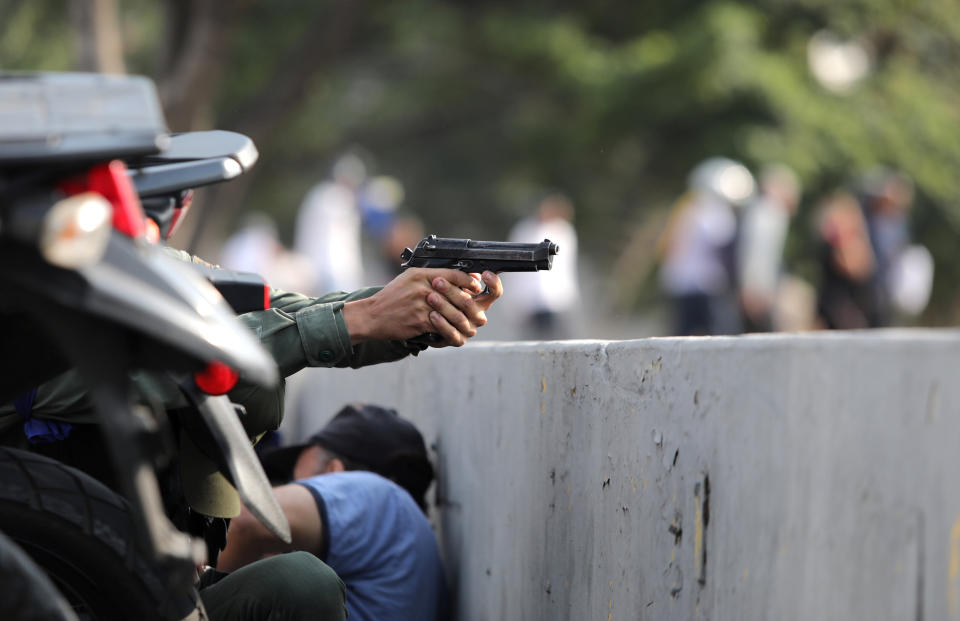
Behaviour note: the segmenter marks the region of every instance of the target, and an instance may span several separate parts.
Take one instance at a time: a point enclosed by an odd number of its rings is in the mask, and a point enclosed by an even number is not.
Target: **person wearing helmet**
[[[689,189],[674,206],[669,225],[660,241],[661,268],[660,284],[674,306],[673,335],[702,335],[735,333],[740,329],[735,294],[735,245],[738,227],[736,209],[754,193],[754,182],[751,173],[741,164],[727,158],[710,158],[693,169],[688,180]]]

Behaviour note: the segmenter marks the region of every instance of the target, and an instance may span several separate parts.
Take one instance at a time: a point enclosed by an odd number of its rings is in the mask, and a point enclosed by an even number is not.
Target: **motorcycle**
[[[0,531],[41,567],[80,618],[199,619],[203,613],[194,586],[197,568],[207,557],[206,545],[175,527],[167,516],[156,472],[168,466],[175,455],[170,422],[163,407],[134,400],[129,374],[133,368],[174,375],[211,433],[221,458],[245,502],[282,537],[290,532],[229,400],[220,395],[237,377],[268,388],[278,380],[275,363],[237,319],[214,287],[183,263],[146,241],[146,221],[124,160],[145,162],[171,145],[153,85],[146,78],[81,74],[0,74],[0,97],[6,113],[0,127],[0,315],[11,329],[1,345],[6,362],[0,383],[0,398],[21,403],[39,436],[63,431],[29,416],[29,403],[35,387],[71,367],[82,377],[95,412],[120,495],[83,472],[47,457],[13,448],[0,448]],[[28,618],[31,607],[0,611],[2,618]],[[31,598],[33,609],[43,603]]]

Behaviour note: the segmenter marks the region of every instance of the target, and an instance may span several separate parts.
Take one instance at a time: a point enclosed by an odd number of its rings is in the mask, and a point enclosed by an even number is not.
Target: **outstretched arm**
[[[244,507],[240,515],[232,519],[227,535],[227,545],[218,557],[217,570],[230,572],[267,556],[297,550],[303,550],[319,556],[323,537],[323,526],[317,504],[311,492],[304,486],[297,484],[291,484],[274,488],[275,495],[290,524],[292,543],[288,545],[271,533]]]

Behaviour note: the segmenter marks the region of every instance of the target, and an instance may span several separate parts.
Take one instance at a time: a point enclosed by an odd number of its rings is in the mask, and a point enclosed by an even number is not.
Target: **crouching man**
[[[266,458],[269,463],[293,463],[293,483],[273,488],[291,527],[292,546],[281,542],[245,509],[230,523],[226,547],[219,557],[218,570],[233,571],[267,556],[298,550],[310,552],[328,564],[346,584],[346,603],[350,621],[438,621],[446,617],[448,604],[444,572],[434,534],[425,514],[425,493],[434,476],[422,436],[412,423],[399,417],[395,411],[372,405],[352,404],[345,407],[304,445],[283,449]]]

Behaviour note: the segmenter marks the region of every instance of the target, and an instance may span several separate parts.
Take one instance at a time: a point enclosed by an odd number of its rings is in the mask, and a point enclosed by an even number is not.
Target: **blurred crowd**
[[[401,209],[404,193],[402,182],[388,175],[369,176],[365,160],[352,152],[337,158],[327,177],[322,179],[307,192],[298,210],[292,246],[288,247],[282,242],[275,222],[266,213],[256,212],[247,215],[237,230],[225,241],[220,258],[220,264],[229,269],[259,273],[275,288],[316,296],[335,291],[352,291],[368,285],[384,284],[399,273],[400,255],[404,247],[416,244],[424,235],[422,223],[416,215]]]
[[[718,156],[698,164],[689,176],[687,191],[676,201],[659,245],[660,284],[671,305],[672,335],[708,335],[813,329],[855,329],[900,325],[921,312],[928,302],[933,278],[933,260],[925,247],[912,243],[908,217],[914,194],[912,180],[900,171],[877,167],[853,182],[849,188],[840,188],[817,201],[813,214],[817,273],[812,283],[791,273],[784,259],[788,236],[803,193],[797,174],[782,164],[765,165],[755,177],[742,163]]]
[[[659,284],[668,302],[669,335],[709,335],[820,329],[853,329],[903,325],[925,309],[932,288],[933,261],[929,252],[910,238],[909,215],[914,193],[912,180],[900,171],[878,167],[825,196],[809,202],[811,218],[801,224],[796,216],[804,196],[798,175],[784,164],[772,163],[753,173],[739,161],[715,156],[698,164],[689,174],[686,191],[676,200],[658,244]],[[335,161],[328,175],[307,192],[298,211],[292,247],[281,244],[276,226],[266,214],[250,213],[222,249],[221,264],[231,269],[261,273],[274,287],[316,295],[385,283],[398,274],[402,249],[413,246],[427,233],[419,217],[403,205],[404,187],[394,176],[370,175],[364,159],[349,152]],[[508,241],[535,242],[550,239],[561,247],[550,272],[502,275],[509,292],[504,305],[515,327],[512,338],[542,340],[582,336],[581,293],[573,201],[561,192],[548,192],[509,230]],[[802,278],[790,269],[787,250],[792,228],[797,236],[813,232],[815,274]]]
[[[363,157],[348,152],[337,159],[328,175],[307,192],[298,210],[292,246],[288,247],[282,242],[275,222],[266,213],[256,212],[247,215],[237,230],[225,241],[219,263],[230,270],[259,273],[275,288],[318,296],[334,291],[353,291],[364,286],[385,284],[400,272],[400,254],[407,247],[413,248],[426,234],[422,220],[403,204],[404,190],[402,183],[390,175],[368,175],[368,167]],[[573,225],[574,210],[572,201],[562,193],[547,192],[539,201],[532,213],[519,219],[508,235],[507,240],[518,242],[539,242],[548,238],[561,248],[549,272],[502,275],[512,292],[507,305],[516,338],[545,340],[570,337],[577,331],[571,326],[581,298],[577,274],[577,235]]]

